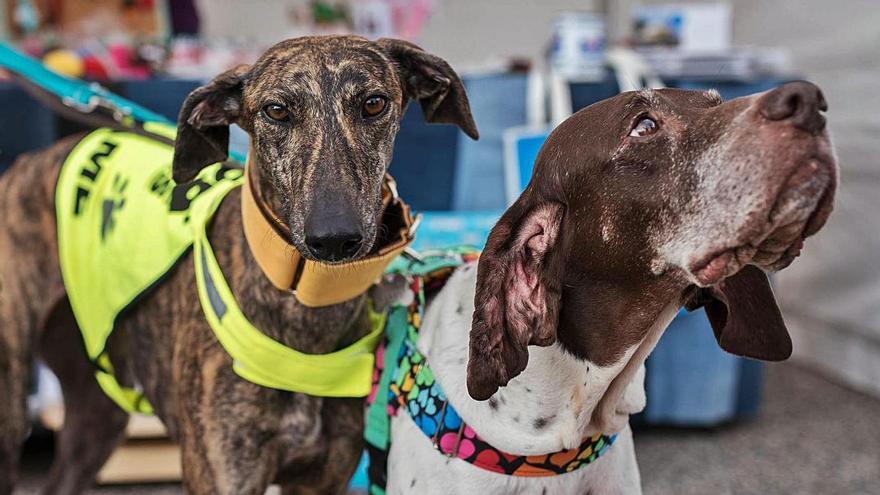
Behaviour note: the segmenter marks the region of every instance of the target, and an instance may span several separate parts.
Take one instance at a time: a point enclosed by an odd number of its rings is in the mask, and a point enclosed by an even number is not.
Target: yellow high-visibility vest
[[[222,347],[231,355],[235,372],[244,379],[266,387],[327,397],[363,397],[369,393],[375,348],[384,327],[385,315],[370,311],[372,326],[370,333],[348,347],[328,354],[312,355],[296,351],[264,335],[245,318],[225,280],[207,238],[206,228],[226,194],[243,183],[243,168],[218,163],[205,168],[192,183],[177,186],[171,178],[173,149],[169,144],[138,134],[102,128],[86,136],[72,151],[61,169],[56,192],[59,256],[66,290],[89,357],[96,366],[96,377],[104,392],[126,411],[150,414],[153,410],[140,391],[121,386],[115,376],[105,348],[117,320],[130,307],[159,284],[192,247],[198,291],[204,314]],[[150,132],[174,139],[174,127],[151,123],[144,126]]]

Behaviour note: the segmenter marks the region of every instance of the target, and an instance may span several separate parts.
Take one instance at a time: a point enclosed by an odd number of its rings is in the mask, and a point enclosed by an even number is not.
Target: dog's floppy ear
[[[736,355],[770,361],[779,361],[787,359],[792,354],[792,343],[773,294],[766,274],[757,267],[748,265],[735,274],[713,287],[699,289],[685,306],[689,310],[704,307],[720,347],[726,351]]]
[[[242,65],[217,76],[206,85],[193,90],[184,101],[178,119],[178,128],[173,161],[173,179],[178,183],[186,183],[195,178],[199,171],[206,166],[227,159],[229,139],[229,125],[235,122],[241,111],[241,97],[243,81],[250,66]]]
[[[502,217],[492,230],[479,260],[475,298],[475,308],[471,330],[467,383],[469,394],[476,400],[485,400],[525,369],[528,362],[528,345],[548,346],[555,342],[561,296],[562,266],[558,240],[564,209],[560,203],[540,203],[532,207],[522,206],[530,202],[521,197]]]
[[[465,89],[458,75],[444,60],[428,53],[412,43],[400,40],[384,38],[376,41],[380,48],[397,64],[405,95],[419,102],[427,122],[455,124],[471,138],[478,139],[479,134],[471,112]]]

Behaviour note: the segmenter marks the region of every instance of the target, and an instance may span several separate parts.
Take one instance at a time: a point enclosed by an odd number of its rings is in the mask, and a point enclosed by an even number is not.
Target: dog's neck
[[[459,269],[428,307],[418,344],[452,405],[464,420],[484,439],[495,447],[507,452],[526,455],[545,454],[576,447],[588,436],[598,432],[609,434],[617,432],[627,424],[629,415],[640,411],[645,406],[643,361],[679,308],[677,302],[664,308],[647,331],[644,339],[626,351],[623,357],[609,365],[600,367],[574,357],[558,344],[548,347],[530,347],[528,367],[486,402],[472,400],[466,389],[468,334],[471,324],[476,277],[476,263]],[[595,418],[597,410],[605,412],[604,419]]]

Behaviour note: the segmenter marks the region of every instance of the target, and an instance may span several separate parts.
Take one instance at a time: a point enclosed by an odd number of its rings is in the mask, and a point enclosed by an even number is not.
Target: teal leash
[[[90,113],[99,108],[111,111],[121,123],[126,116],[141,122],[152,122],[173,123],[163,116],[149,110],[115,94],[100,85],[66,77],[47,68],[39,61],[21,53],[7,43],[0,41],[0,66],[22,77],[61,99],[63,104],[82,113]]]

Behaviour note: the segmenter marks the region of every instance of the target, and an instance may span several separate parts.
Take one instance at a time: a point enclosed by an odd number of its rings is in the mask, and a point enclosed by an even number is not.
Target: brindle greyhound
[[[253,65],[225,72],[189,95],[180,114],[173,169],[178,184],[192,179],[203,166],[226,159],[230,123],[238,124],[251,136],[250,166],[259,167],[259,189],[273,211],[287,223],[297,250],[307,259],[336,262],[361,258],[373,250],[381,202],[380,187],[391,158],[394,138],[408,100],[418,100],[428,121],[456,124],[474,139],[478,134],[461,80],[447,63],[409,43],[385,39],[374,42],[355,37],[315,37],[290,40],[275,45]],[[122,318],[108,347],[119,381],[140,384],[159,417],[182,448],[184,485],[191,493],[262,494],[271,482],[281,483],[289,493],[343,493],[362,451],[363,401],[356,399],[326,399],[260,387],[239,377],[204,319],[197,295],[192,262],[184,260],[161,286]],[[64,392],[65,422],[58,438],[56,458],[46,485],[47,494],[83,492],[122,437],[128,417],[98,387],[67,299],[58,262],[54,191],[59,168],[79,138],[67,138],[47,150],[20,158],[0,181],[0,283],[0,494],[11,494],[21,445],[28,431],[25,403],[33,357],[40,356],[58,376]],[[275,289],[255,262],[243,236],[238,189],[224,200],[208,233],[219,262],[244,313],[263,333],[300,352],[324,354],[367,333],[364,296],[330,307],[306,308],[285,292]]]
[[[825,122],[826,102],[816,85],[798,81],[764,93],[722,103],[717,93],[668,89],[625,93],[579,111],[555,129],[541,149],[530,184],[492,230],[478,264],[461,267],[428,305],[417,344],[451,405],[472,431],[449,446],[427,436],[403,409],[394,417],[388,464],[388,493],[513,495],[518,494],[633,494],[642,493],[628,418],[645,406],[643,362],[680,306],[704,306],[721,347],[733,353],[766,360],[786,359],[793,348],[764,273],[787,267],[800,252],[804,238],[817,233],[830,215],[837,179],[836,164]],[[619,434],[606,454],[573,472],[546,477],[500,475],[489,468],[516,465],[509,459],[485,469],[475,466],[473,433],[495,448],[515,456],[535,455],[539,463],[572,467],[571,450],[596,433]],[[483,462],[504,457],[489,451]]]

